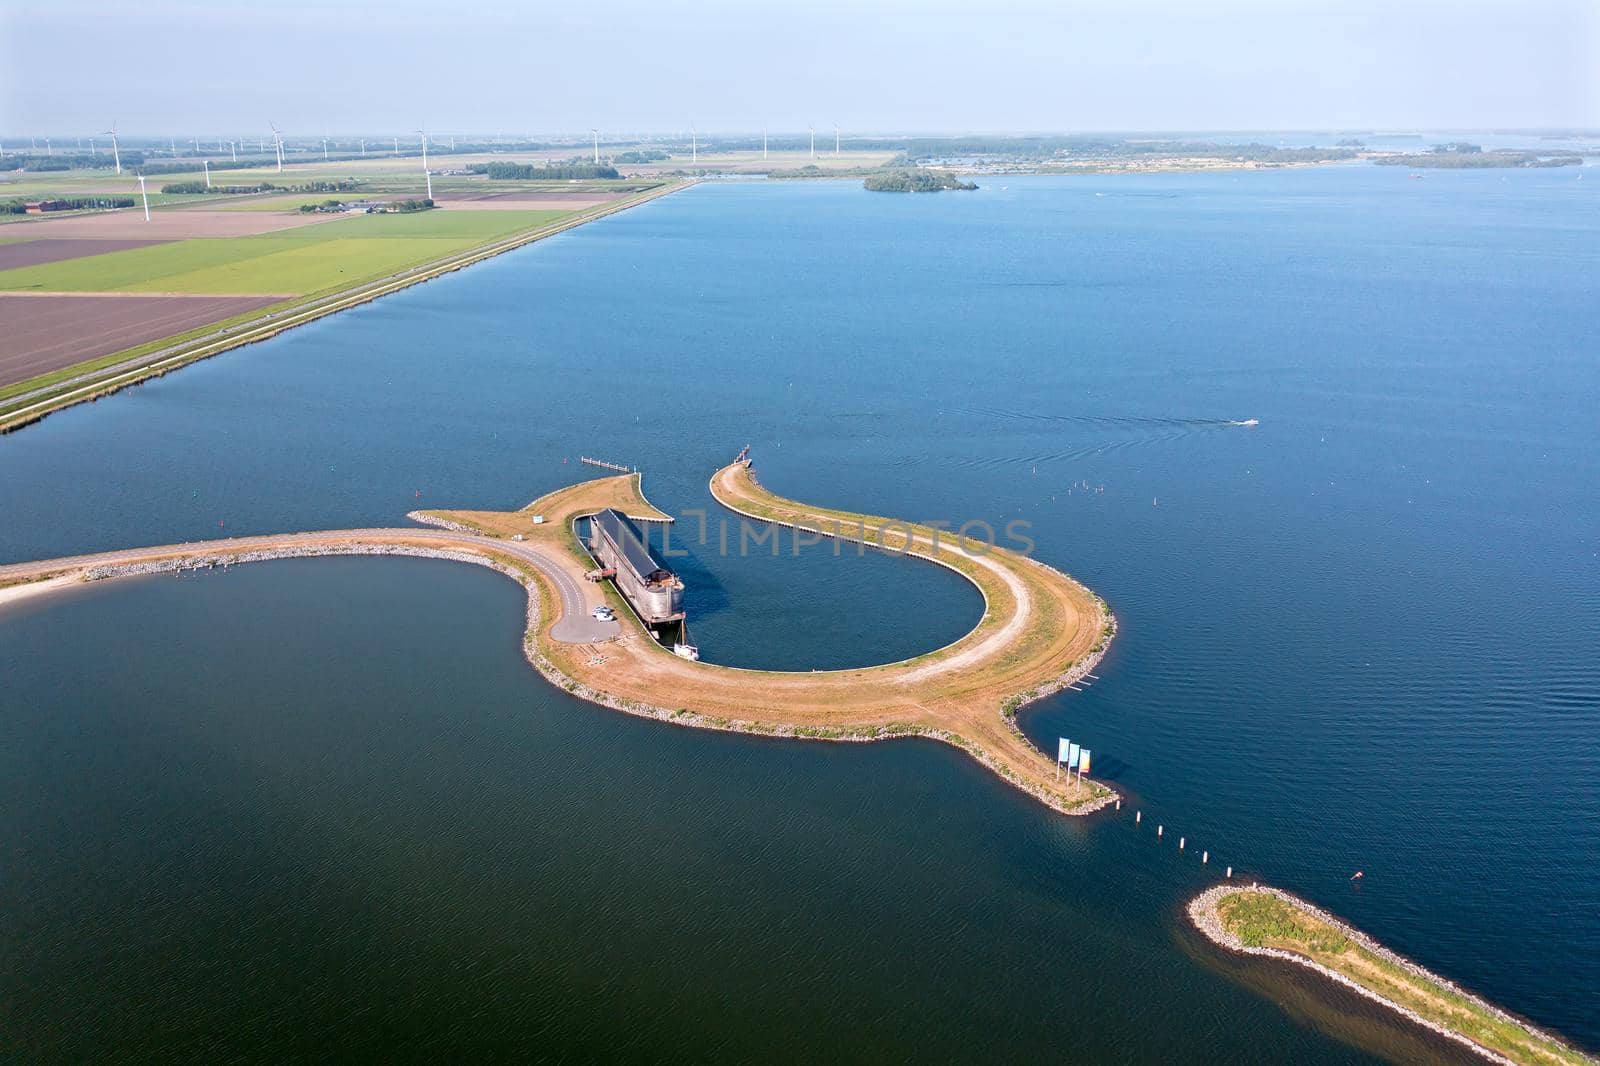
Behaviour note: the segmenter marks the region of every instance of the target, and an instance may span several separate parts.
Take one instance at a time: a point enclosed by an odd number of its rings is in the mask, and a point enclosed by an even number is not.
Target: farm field
[[[44,237],[34,240],[13,240],[0,247],[0,272],[54,262],[148,246],[162,242],[154,240],[79,238],[64,237]]]
[[[269,307],[280,300],[272,296],[47,295],[0,294],[0,316],[9,326],[0,333],[0,385],[9,384],[68,367],[84,361]]]
[[[124,386],[150,374],[260,338],[477,260],[495,248],[525,242],[670,191],[676,181],[491,181],[481,176],[435,174],[436,209],[416,213],[326,214],[300,211],[301,204],[360,199],[397,200],[421,196],[419,160],[399,160],[355,174],[352,166],[324,175],[301,170],[212,173],[219,184],[269,179],[280,188],[266,193],[206,196],[202,202],[152,207],[148,221],[140,208],[0,217],[0,312],[8,326],[0,345],[0,417],[8,428],[60,406]],[[40,178],[41,196],[76,197],[129,178],[75,170]],[[24,177],[0,176],[0,199],[14,199]],[[340,191],[309,191],[303,187],[321,179],[344,181]],[[171,174],[162,181],[188,181],[186,174]]]
[[[563,211],[452,212],[439,210],[411,215],[364,215],[328,221],[316,226],[226,240],[198,238],[0,271],[0,291],[81,293],[112,292],[304,295],[392,273],[510,234],[553,222]]]
[[[277,212],[248,213],[214,210],[209,207],[154,210],[148,223],[138,208],[39,217],[35,216],[0,227],[5,237],[13,242],[51,238],[75,238],[133,240],[169,240],[189,238],[218,238],[241,237],[328,222],[335,216]]]

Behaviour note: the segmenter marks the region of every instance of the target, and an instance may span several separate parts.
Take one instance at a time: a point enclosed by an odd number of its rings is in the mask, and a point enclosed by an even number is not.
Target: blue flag
[[[1074,743],[1069,746],[1068,769],[1073,769],[1077,767],[1080,756],[1080,748],[1078,744]]]
[[[1059,742],[1058,763],[1066,761],[1069,756],[1069,740],[1065,738],[1060,738]]]

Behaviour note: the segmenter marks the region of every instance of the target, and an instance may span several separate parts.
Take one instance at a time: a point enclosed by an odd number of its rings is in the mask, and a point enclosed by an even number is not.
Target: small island
[[[1378,156],[1372,161],[1378,165],[1401,166],[1416,169],[1477,169],[1540,168],[1582,165],[1582,155],[1565,155],[1546,156],[1527,151],[1495,150],[1486,152],[1478,145],[1462,142],[1437,145],[1428,152]]]
[[[969,191],[979,189],[977,184],[964,181],[948,172],[923,169],[890,171],[871,175],[863,181],[863,186],[867,191],[888,192],[935,192],[947,189]]]

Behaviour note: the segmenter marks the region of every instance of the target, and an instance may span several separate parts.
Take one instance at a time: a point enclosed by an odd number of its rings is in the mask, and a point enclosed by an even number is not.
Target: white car
[[[596,620],[607,621],[615,621],[615,612],[609,606],[598,606],[593,611],[593,616]]]

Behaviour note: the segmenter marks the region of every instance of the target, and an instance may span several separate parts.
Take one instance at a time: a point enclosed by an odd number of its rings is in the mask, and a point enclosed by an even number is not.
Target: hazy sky
[[[297,135],[427,128],[441,132],[676,131],[692,122],[707,131],[796,130],[838,122],[848,131],[1017,131],[1600,126],[1600,0],[1351,0],[1341,3],[1300,0],[969,0],[965,2],[637,0],[538,2],[417,0],[276,0],[252,4],[181,0],[0,0],[0,134],[93,133],[117,118],[126,132],[255,136],[270,120]]]

